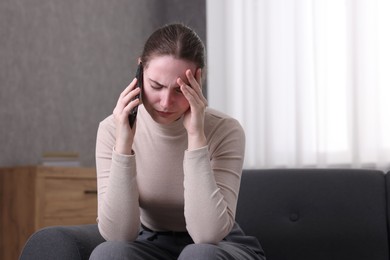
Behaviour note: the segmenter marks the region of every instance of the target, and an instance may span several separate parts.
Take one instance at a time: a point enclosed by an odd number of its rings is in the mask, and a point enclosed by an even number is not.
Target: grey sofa
[[[242,179],[237,211],[236,220],[248,235],[256,236],[262,245],[268,260],[346,260],[350,259],[359,260],[382,260],[389,259],[389,215],[388,208],[389,204],[388,193],[390,189],[390,175],[375,170],[337,169],[276,169],[274,170],[244,170]],[[20,259],[73,259],[87,259],[94,247],[105,240],[100,236],[96,225],[68,226],[48,227],[38,231],[29,238],[22,252]]]

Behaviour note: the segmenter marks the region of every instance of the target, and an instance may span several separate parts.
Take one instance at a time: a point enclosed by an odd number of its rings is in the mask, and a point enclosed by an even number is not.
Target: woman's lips
[[[165,118],[169,117],[173,114],[175,114],[171,112],[167,112],[157,111],[158,115]]]

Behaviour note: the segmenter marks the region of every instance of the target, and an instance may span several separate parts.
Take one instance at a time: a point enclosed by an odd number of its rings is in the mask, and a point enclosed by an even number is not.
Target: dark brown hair
[[[153,32],[147,40],[144,46],[143,52],[141,57],[141,61],[145,67],[148,66],[148,62],[155,56],[171,55],[176,58],[180,59],[184,59],[191,62],[194,62],[198,68],[203,68],[205,65],[205,48],[203,43],[199,36],[190,28],[182,24],[170,24],[162,27]]]

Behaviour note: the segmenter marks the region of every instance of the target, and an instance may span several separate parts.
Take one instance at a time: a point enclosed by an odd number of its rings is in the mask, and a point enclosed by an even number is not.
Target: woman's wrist
[[[130,145],[120,142],[116,142],[115,149],[116,152],[120,154],[127,155],[133,155],[132,145]]]
[[[203,147],[207,145],[207,140],[204,134],[199,134],[201,135],[189,135],[188,138],[188,149],[189,151],[197,149]]]

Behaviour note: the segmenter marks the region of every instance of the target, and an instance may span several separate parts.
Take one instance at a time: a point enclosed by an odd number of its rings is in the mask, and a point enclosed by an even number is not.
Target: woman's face
[[[184,73],[189,68],[195,76],[196,67],[195,63],[180,59],[177,59],[169,55],[164,56],[158,56],[151,59],[145,68],[143,76],[144,76],[143,103],[146,109],[154,120],[158,123],[163,124],[169,124],[180,118],[189,108],[189,103],[182,93],[180,87],[176,82],[179,77],[188,85],[188,80]]]

